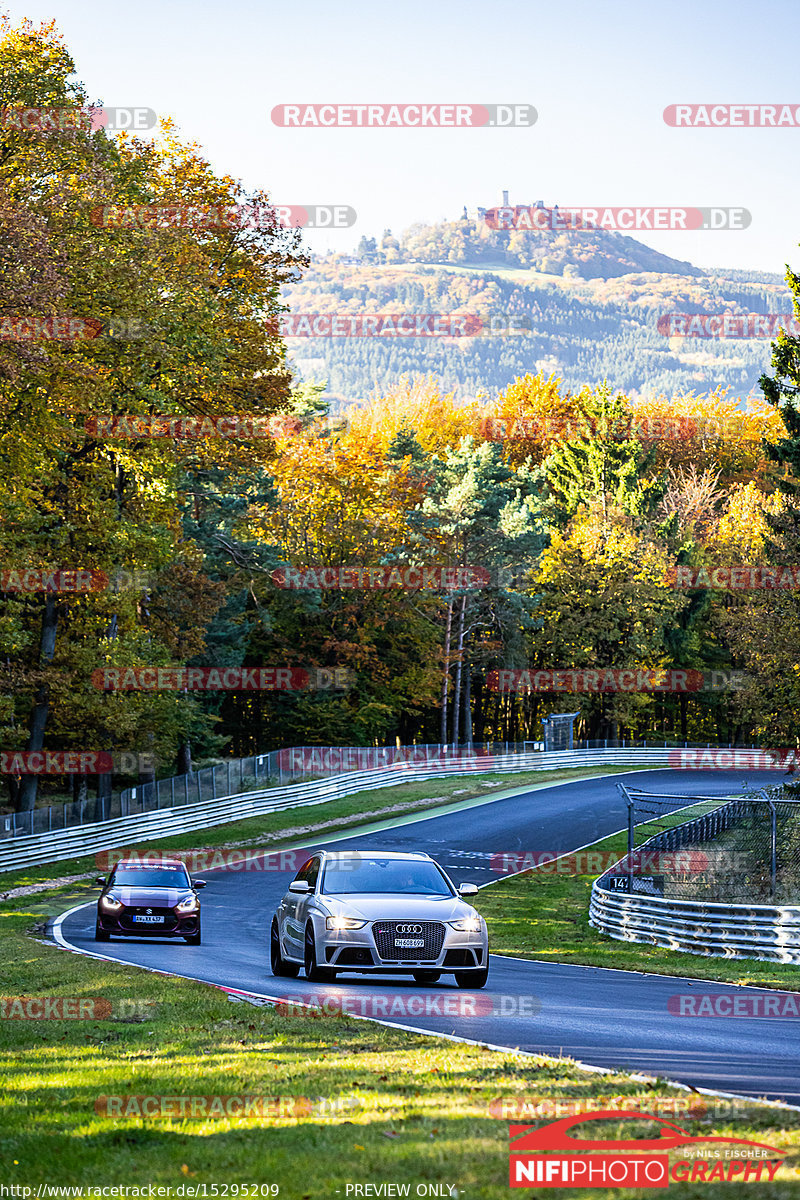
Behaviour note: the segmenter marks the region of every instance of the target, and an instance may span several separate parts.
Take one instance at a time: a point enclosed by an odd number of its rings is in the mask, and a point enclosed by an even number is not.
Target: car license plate
[[[164,916],[144,915],[134,915],[133,919],[135,922],[142,923],[155,924],[164,923]]]
[[[424,939],[418,938],[395,938],[394,943],[395,947],[408,948],[424,948]]]

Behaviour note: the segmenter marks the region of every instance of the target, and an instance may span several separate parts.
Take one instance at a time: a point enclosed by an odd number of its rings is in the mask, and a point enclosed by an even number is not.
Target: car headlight
[[[332,917],[328,916],[326,920],[326,929],[331,930],[360,929],[368,923],[364,920],[359,920],[347,917]]]
[[[464,932],[479,932],[481,928],[480,918],[476,916],[448,922],[453,929]]]
[[[195,895],[191,895],[180,901],[175,907],[175,912],[186,913],[196,911],[199,906],[199,900]]]
[[[108,894],[100,897],[100,906],[112,912],[117,911],[123,907],[122,902],[112,895]]]

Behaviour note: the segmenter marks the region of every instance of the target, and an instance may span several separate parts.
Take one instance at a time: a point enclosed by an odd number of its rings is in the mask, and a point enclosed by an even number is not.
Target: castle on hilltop
[[[482,206],[468,208],[464,205],[463,218],[478,221],[484,220],[487,209]],[[512,207],[509,202],[509,192],[503,189],[502,196],[502,207],[507,208]],[[516,207],[545,208],[542,199],[535,202],[531,202],[529,206],[514,206]],[[557,212],[557,205],[555,209]]]

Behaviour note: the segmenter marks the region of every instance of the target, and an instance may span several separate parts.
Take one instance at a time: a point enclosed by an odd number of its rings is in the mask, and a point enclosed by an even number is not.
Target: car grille
[[[120,918],[120,925],[124,928],[132,930],[164,930],[174,929],[178,923],[173,909],[168,907],[148,906],[132,906],[127,908]],[[159,924],[141,923],[132,919],[134,915],[141,915],[164,916],[164,922]]]
[[[445,933],[444,925],[439,922],[405,920],[407,921],[381,921],[373,923],[373,933],[379,955],[382,961],[433,961],[437,959],[442,949]],[[398,947],[394,945],[395,938],[409,938],[422,939],[425,944],[421,947]]]

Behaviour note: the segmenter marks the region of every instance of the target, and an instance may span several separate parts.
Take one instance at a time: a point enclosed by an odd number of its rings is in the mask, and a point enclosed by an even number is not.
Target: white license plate
[[[423,948],[425,943],[423,939],[411,938],[395,938],[394,943],[395,947],[408,948]]]
[[[164,916],[142,915],[133,915],[134,922],[152,924],[164,923]]]

